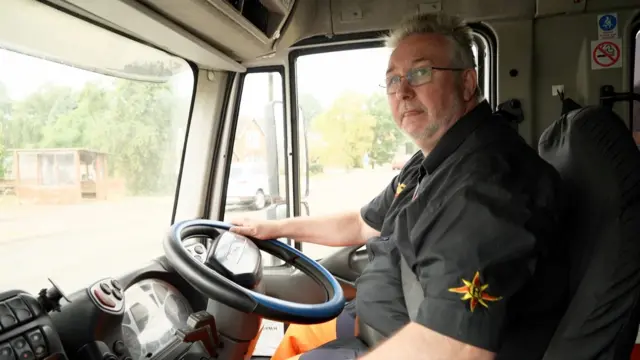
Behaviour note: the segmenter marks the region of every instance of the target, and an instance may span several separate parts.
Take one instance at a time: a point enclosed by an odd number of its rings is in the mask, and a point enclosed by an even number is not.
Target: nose
[[[415,95],[413,88],[408,82],[406,78],[402,78],[398,86],[398,88],[396,92],[396,96],[398,100],[407,100],[412,99]]]

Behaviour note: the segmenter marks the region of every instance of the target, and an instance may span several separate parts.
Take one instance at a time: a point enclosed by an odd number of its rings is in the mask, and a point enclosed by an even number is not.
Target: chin
[[[413,137],[415,136],[422,137],[422,136],[429,131],[427,131],[429,127],[430,126],[426,125],[424,121],[406,121],[405,119],[405,121],[402,128],[404,132],[408,134]]]

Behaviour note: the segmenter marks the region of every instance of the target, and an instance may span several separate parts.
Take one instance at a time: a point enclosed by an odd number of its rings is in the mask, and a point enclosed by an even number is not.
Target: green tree
[[[386,96],[383,93],[377,92],[371,95],[367,100],[367,110],[376,120],[375,126],[373,130],[374,135],[372,140],[370,154],[369,152],[371,166],[387,164],[392,160],[399,145],[406,141],[406,137],[397,126],[393,119]]]
[[[310,93],[301,93],[298,98],[299,106],[302,112],[308,126],[312,123],[313,119],[319,115],[323,112],[323,108],[321,104],[317,98]]]
[[[133,194],[168,193],[174,185],[179,132],[177,122],[183,125],[188,112],[188,102],[176,104],[176,96],[172,93],[170,84],[115,79],[87,84],[79,92],[63,87],[45,86],[24,99],[13,103],[10,119],[4,122],[8,135],[4,145],[16,148],[85,148],[107,153],[108,157],[110,174],[125,180],[128,191]],[[158,64],[152,64],[145,73],[167,75]],[[145,69],[145,64],[128,66],[129,71]],[[0,116],[2,116],[2,90],[0,86]],[[0,136],[4,128],[0,127]]]
[[[0,83],[0,179],[4,178],[6,170],[4,158],[5,160],[6,150],[5,145],[8,141],[8,129],[7,129],[11,111],[11,101],[6,86],[2,83]]]
[[[53,121],[46,124],[42,129],[42,138],[39,144],[40,148],[87,148],[93,150],[107,150],[98,148],[99,144],[93,139],[100,138],[96,131],[106,119],[108,113],[110,104],[108,91],[95,83],[87,83],[75,96],[76,103],[74,108],[70,111],[61,114]]]
[[[172,102],[168,85],[124,80],[118,80],[115,91],[111,97],[109,107],[99,122],[92,124],[91,131],[86,134],[88,143],[101,150],[110,154],[109,159],[113,173],[124,178],[127,184],[127,189],[134,194],[147,194],[167,191],[168,179],[173,180],[174,176],[166,176],[164,163],[175,158],[175,138],[172,127]]]
[[[36,148],[40,147],[44,137],[44,129],[49,126],[55,123],[58,117],[71,111],[76,107],[77,101],[76,95],[70,88],[50,85],[45,85],[32,94],[23,99],[12,104],[11,115],[7,128],[7,147],[12,148]]]
[[[363,155],[369,151],[374,137],[374,128],[377,120],[366,110],[366,97],[355,93],[345,93],[339,97],[327,111],[319,115],[313,122],[311,127],[314,132],[321,135],[322,142],[314,142],[314,147],[311,151],[318,156],[320,163],[324,166],[332,166],[350,168],[362,167]]]

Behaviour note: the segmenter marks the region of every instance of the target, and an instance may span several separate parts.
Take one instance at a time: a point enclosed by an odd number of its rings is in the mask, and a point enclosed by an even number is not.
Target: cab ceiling
[[[133,5],[150,17],[160,17],[169,22],[168,26],[172,26],[194,37],[193,41],[211,47],[230,61],[246,65],[281,61],[291,46],[300,40],[319,35],[327,36],[361,32],[384,31],[396,24],[405,16],[412,13],[442,11],[463,16],[470,21],[483,21],[492,22],[510,19],[530,19],[569,13],[577,13],[637,6],[637,0],[404,0],[280,0],[289,6],[279,24],[277,31],[269,35],[261,31],[228,5],[228,0],[108,0]],[[99,17],[95,4],[106,0],[65,0]],[[117,19],[110,18],[107,25],[137,36],[137,31],[132,30]],[[163,43],[161,38],[150,41],[157,46],[189,59],[188,54],[180,54]],[[206,68],[213,68],[212,64],[204,64],[194,59],[190,59]],[[263,4],[280,2],[277,0],[259,0]]]

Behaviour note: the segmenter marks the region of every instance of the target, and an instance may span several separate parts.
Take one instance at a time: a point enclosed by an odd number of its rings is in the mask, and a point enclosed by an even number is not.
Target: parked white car
[[[226,206],[246,206],[256,210],[260,210],[266,207],[270,203],[269,182],[267,167],[265,163],[232,163],[231,166],[227,191]]]

